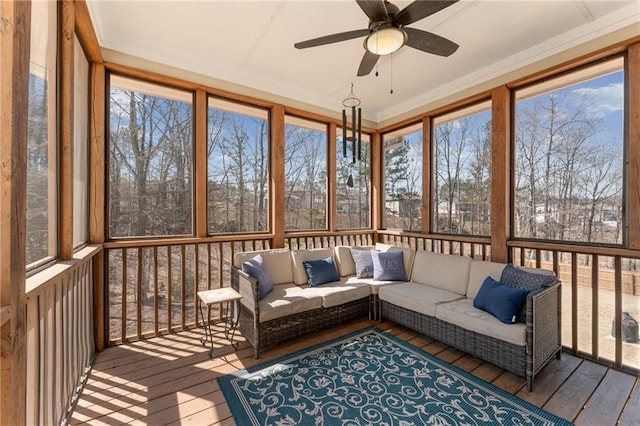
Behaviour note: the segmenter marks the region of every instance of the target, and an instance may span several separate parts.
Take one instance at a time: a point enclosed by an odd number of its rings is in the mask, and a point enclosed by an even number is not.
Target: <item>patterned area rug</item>
[[[269,362],[219,378],[219,383],[237,425],[369,425],[566,425],[570,423],[524,401],[376,328],[372,327]]]

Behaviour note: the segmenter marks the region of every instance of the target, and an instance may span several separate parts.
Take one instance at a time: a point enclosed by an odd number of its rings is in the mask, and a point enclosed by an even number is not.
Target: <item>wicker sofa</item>
[[[300,250],[278,249],[241,252],[235,254],[232,269],[232,285],[242,296],[238,318],[240,330],[254,348],[254,354],[257,359],[263,349],[288,339],[357,318],[377,315],[377,292],[381,286],[399,284],[399,281],[375,281],[369,278],[356,278],[355,265],[348,246],[337,246],[330,248]],[[307,278],[302,262],[306,260],[318,260],[330,256],[334,259],[340,280],[312,288],[307,287]],[[274,284],[274,289],[260,301],[259,296],[258,281],[243,271],[240,265],[260,253],[265,265]],[[413,251],[408,249],[403,249],[406,255],[405,269],[410,267]],[[388,245],[378,243],[375,248],[382,251],[401,249]],[[367,250],[375,247],[360,247]]]
[[[535,375],[555,357],[559,358],[561,353],[560,306],[560,282],[554,279],[552,284],[529,294],[526,298],[524,321],[506,325],[489,313],[474,307],[473,301],[487,276],[499,281],[506,264],[475,260],[468,257],[447,255],[425,251],[417,251],[411,274],[411,281],[391,287],[382,287],[379,293],[382,317],[434,338],[527,379],[527,389],[531,392]],[[549,271],[529,269],[532,273],[553,274]]]
[[[473,299],[487,275],[499,280],[505,264],[474,260],[468,257],[441,254],[419,250],[403,249],[379,243],[375,248],[382,251],[401,250],[407,281],[381,281],[355,277],[355,266],[349,247],[343,246],[321,249],[299,250],[278,249],[236,253],[232,270],[232,285],[242,296],[238,318],[240,330],[252,345],[256,359],[265,348],[300,335],[361,317],[377,318],[381,312],[382,317],[439,340],[526,378],[528,387],[531,391],[534,376],[554,357],[560,355],[560,287],[558,282],[526,297],[526,322],[505,325],[491,315],[473,307]],[[316,287],[309,287],[302,261],[329,257],[334,258],[340,280]],[[257,255],[261,255],[275,288],[259,301],[258,281],[240,269],[243,262]]]

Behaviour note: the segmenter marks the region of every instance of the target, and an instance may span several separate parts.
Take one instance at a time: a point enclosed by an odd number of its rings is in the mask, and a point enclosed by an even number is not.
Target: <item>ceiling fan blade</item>
[[[409,25],[433,14],[457,2],[459,0],[416,0],[398,13],[395,18],[395,22],[403,26]]]
[[[384,0],[355,0],[359,6],[367,16],[371,22],[378,22],[385,21],[387,17],[387,10],[384,4]]]
[[[432,33],[417,29],[406,27],[403,28],[407,35],[406,45],[425,52],[446,57],[451,55],[460,47],[455,43],[447,39]]]
[[[324,36],[300,42],[294,44],[295,48],[301,49],[324,45],[348,40],[357,38],[369,35],[370,31],[367,29],[362,29],[360,30],[356,30]]]
[[[357,74],[357,76],[366,76],[372,71],[376,64],[380,56],[365,50],[365,53],[361,61]]]

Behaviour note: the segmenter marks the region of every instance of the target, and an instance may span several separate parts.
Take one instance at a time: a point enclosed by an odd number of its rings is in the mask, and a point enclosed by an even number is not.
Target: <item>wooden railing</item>
[[[272,236],[253,235],[222,238],[113,242],[105,244],[108,291],[106,301],[108,342],[113,344],[199,326],[197,291],[229,285],[230,269],[235,252],[272,248]],[[632,371],[640,371],[640,349],[638,344],[623,342],[621,326],[622,312],[628,312],[640,320],[640,275],[637,271],[639,253],[625,249],[531,242],[510,241],[509,248],[514,263],[554,270],[563,283],[563,345],[567,350],[594,360]],[[362,230],[343,232],[292,232],[286,234],[283,246],[294,249],[329,247],[339,245],[373,245],[377,241],[416,249],[467,256],[483,260],[491,260],[490,238],[424,234],[395,231],[378,231]],[[615,317],[617,330],[611,330]],[[212,315],[221,314],[214,309]]]
[[[622,312],[629,312],[636,320],[640,320],[640,252],[612,247],[517,241],[509,241],[512,263],[526,266],[553,270],[562,282],[562,344],[565,349],[575,354],[636,373],[640,371],[640,342],[625,342],[622,327]],[[396,245],[444,253],[469,256],[476,259],[491,260],[490,238],[446,235],[430,235],[396,231],[378,231],[380,241]]]
[[[229,286],[232,261],[236,252],[273,248],[272,236],[268,235],[234,236],[199,239],[123,241],[105,243],[105,262],[107,293],[105,300],[106,322],[106,341],[111,345],[138,339],[146,338],[200,326],[198,291]],[[375,233],[370,231],[324,232],[296,232],[285,235],[285,247],[295,249],[329,247],[337,245],[373,245]],[[211,316],[221,316],[219,307],[213,306]]]
[[[622,312],[629,312],[636,320],[640,320],[640,252],[612,247],[600,247],[534,242],[513,241],[509,243],[513,262],[522,265],[554,270],[562,282],[562,343],[566,350],[593,360],[637,373],[640,369],[640,342],[624,342]]]
[[[359,231],[343,231],[331,233],[324,232],[308,233],[310,232],[303,233],[295,232],[287,233],[285,237],[285,247],[293,249],[308,249],[330,247],[342,245],[359,246],[369,246],[375,244],[375,232],[358,230]]]
[[[92,262],[95,255],[101,250],[97,247],[86,247],[75,254],[73,260],[60,262],[27,279],[26,287],[27,307],[27,414],[27,424],[64,424],[86,379],[95,353],[93,323],[93,291],[94,279]]]
[[[378,232],[380,242],[412,248],[418,250],[426,250],[440,253],[462,255],[482,260],[490,260],[491,250],[489,237],[464,237],[453,235],[446,235],[422,234],[397,231],[382,230]]]

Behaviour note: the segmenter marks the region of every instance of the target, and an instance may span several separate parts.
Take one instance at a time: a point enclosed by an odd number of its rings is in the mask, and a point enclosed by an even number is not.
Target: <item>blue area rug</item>
[[[237,425],[369,425],[567,425],[571,424],[421,350],[376,328],[372,327],[217,379]]]

